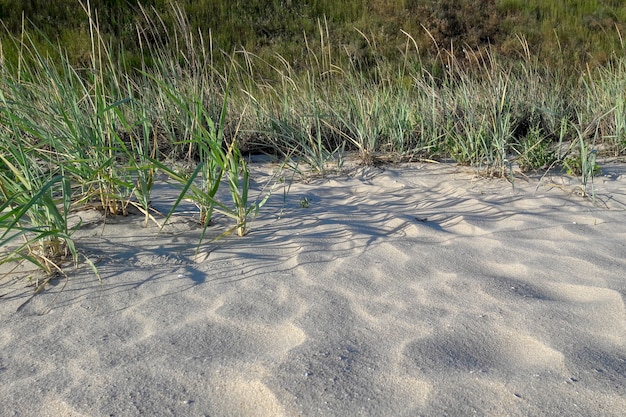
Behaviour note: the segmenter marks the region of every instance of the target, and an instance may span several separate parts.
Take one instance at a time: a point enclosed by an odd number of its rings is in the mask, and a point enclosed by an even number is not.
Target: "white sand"
[[[155,226],[143,230],[139,216],[109,220],[104,228],[97,213],[82,213],[86,225],[76,234],[79,248],[99,263],[102,285],[85,266],[72,273],[62,292],[63,281],[31,299],[32,289],[4,279],[0,301],[0,415],[5,416],[509,416],[625,416],[626,407],[626,165],[606,163],[595,181],[597,204],[574,193],[578,180],[567,177],[517,179],[514,190],[506,180],[476,178],[468,169],[447,165],[412,164],[398,167],[366,168],[347,175],[294,184],[281,217],[282,195],[272,197],[247,235],[202,244],[198,258],[193,256],[199,231],[183,212],[159,235]],[[155,206],[164,206],[170,197],[165,189],[155,191]],[[222,231],[227,219],[218,219],[208,238]],[[300,208],[299,197],[307,197],[310,207]]]

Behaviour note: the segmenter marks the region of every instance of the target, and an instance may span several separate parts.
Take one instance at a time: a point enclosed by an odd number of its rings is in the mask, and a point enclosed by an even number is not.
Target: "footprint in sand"
[[[267,376],[267,372],[261,369],[251,369],[238,371],[231,369],[221,369],[209,376],[214,382],[210,389],[210,395],[216,400],[213,404],[218,414],[226,416],[271,417],[280,417],[286,415],[281,404],[272,391],[261,380]]]
[[[404,354],[411,365],[422,374],[432,376],[472,373],[487,373],[505,378],[517,374],[523,369],[526,375],[549,372],[566,374],[563,354],[530,335],[518,330],[493,324],[465,323],[460,322],[452,328],[435,332],[434,335],[413,341],[406,346]]]

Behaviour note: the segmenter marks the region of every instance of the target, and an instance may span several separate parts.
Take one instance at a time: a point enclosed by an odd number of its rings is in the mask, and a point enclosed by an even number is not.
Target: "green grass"
[[[349,29],[357,35],[358,43],[339,43],[346,29],[332,30],[350,18],[372,25],[373,16],[345,6],[314,23],[315,32],[284,36],[303,47],[297,55],[283,55],[269,43],[256,52],[241,46],[230,51],[218,48],[212,35],[198,31],[182,7],[173,6],[164,15],[147,8],[137,9],[142,23],[135,28],[139,54],[118,48],[107,35],[108,24],[102,26],[90,4],[85,4],[83,21],[89,47],[79,62],[42,32],[28,30],[3,40],[17,55],[0,57],[0,248],[3,262],[24,260],[33,263],[50,276],[83,259],[68,224],[69,212],[95,206],[106,216],[125,215],[130,205],[142,211],[146,227],[151,220],[162,228],[183,199],[191,199],[198,206],[197,221],[203,238],[215,215],[230,219],[230,225],[213,236],[246,235],[250,221],[281,182],[279,171],[254,199],[246,156],[256,151],[272,154],[293,167],[307,166],[318,175],[340,168],[346,152],[356,152],[363,164],[451,158],[472,167],[481,175],[513,177],[522,171],[559,167],[580,176],[583,194],[592,195],[596,155],[623,155],[626,149],[624,96],[626,59],[617,48],[604,66],[585,65],[567,69],[542,60],[525,37],[516,38],[517,59],[502,56],[501,44],[456,54],[434,42],[443,29],[424,31],[418,36],[405,31],[395,40],[385,34]],[[165,218],[159,218],[150,206],[150,194],[160,171],[179,185],[179,194]],[[385,8],[383,2],[374,2],[381,16],[393,16],[414,3],[407,1]],[[326,13],[329,2],[308,2],[306,8]],[[527,12],[527,6],[510,2],[508,16]],[[540,17],[559,18],[559,9],[538,9]],[[430,58],[420,53],[423,35],[427,37],[432,53]],[[477,10],[462,2],[468,13],[490,13],[491,9]],[[569,54],[555,52],[565,63]],[[574,16],[587,16],[583,7]]]
[[[405,42],[403,31],[412,35],[424,57],[436,57],[440,49],[453,50],[458,59],[465,59],[467,50],[474,51],[490,46],[496,54],[516,59],[521,51],[516,38],[520,35],[527,39],[531,52],[545,61],[567,67],[586,63],[603,64],[610,60],[613,52],[620,48],[626,20],[626,3],[613,0],[570,0],[566,1],[534,0],[523,1],[517,0],[347,0],[339,2],[332,0],[252,0],[244,1],[214,0],[89,0],[91,10],[97,10],[102,37],[113,51],[126,50],[128,66],[137,66],[143,58],[141,52],[146,42],[157,43],[167,40],[168,34],[180,22],[175,8],[188,15],[189,33],[200,33],[228,55],[237,49],[244,49],[266,59],[278,53],[299,69],[306,68],[307,53],[303,35],[313,40],[318,32],[317,21],[326,19],[330,28],[330,44],[341,45],[362,70],[368,69],[377,58],[396,61]],[[0,0],[0,19],[12,34],[19,35],[25,25],[39,27],[46,37],[64,46],[73,65],[86,65],[90,58],[90,35],[78,0]],[[19,53],[6,38],[1,44],[8,59],[15,59]],[[154,28],[150,38],[145,40],[135,27],[136,22]],[[375,53],[355,28],[377,43]],[[37,47],[43,50],[51,50],[43,38],[36,37]]]

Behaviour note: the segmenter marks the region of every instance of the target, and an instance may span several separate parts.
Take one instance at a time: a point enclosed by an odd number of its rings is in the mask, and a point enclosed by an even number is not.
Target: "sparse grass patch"
[[[549,168],[557,159],[556,152],[553,148],[552,141],[547,137],[540,125],[533,125],[523,137],[519,138],[513,146],[513,150],[517,155],[517,163],[522,172],[532,171],[536,170]]]

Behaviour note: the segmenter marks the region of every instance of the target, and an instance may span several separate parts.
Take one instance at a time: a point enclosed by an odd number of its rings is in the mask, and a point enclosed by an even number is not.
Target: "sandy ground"
[[[80,249],[99,265],[101,284],[85,265],[37,297],[21,283],[4,277],[0,302],[0,415],[5,416],[501,416],[625,416],[626,407],[626,165],[606,163],[601,176],[595,178],[596,203],[577,195],[578,179],[565,176],[517,178],[514,189],[506,180],[475,177],[470,170],[447,164],[425,164],[364,168],[345,174],[293,184],[285,203],[280,192],[266,204],[245,238],[231,236],[216,242],[204,242],[194,256],[199,232],[186,206],[159,235],[157,227],[142,228],[139,216],[109,219],[105,226],[97,212],[82,212],[84,225],[75,238]],[[165,187],[155,190],[154,207],[166,208],[172,192]],[[228,219],[217,218],[207,240],[223,231]]]

